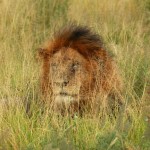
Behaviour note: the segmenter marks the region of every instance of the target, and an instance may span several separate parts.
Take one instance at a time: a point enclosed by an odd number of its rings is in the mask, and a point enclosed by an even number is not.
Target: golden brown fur
[[[105,101],[112,99],[115,101],[116,97],[121,103],[120,94],[122,87],[122,81],[118,71],[115,63],[108,52],[105,48],[102,41],[100,36],[91,32],[89,28],[72,25],[67,27],[60,31],[55,35],[53,40],[49,41],[47,45],[39,50],[39,53],[41,57],[43,62],[42,71],[42,90],[45,95],[51,95],[48,101],[54,102],[55,108],[62,110],[67,109],[71,109],[74,111],[80,111],[84,109],[84,108],[88,109],[92,107],[95,109],[95,105],[101,105]]]

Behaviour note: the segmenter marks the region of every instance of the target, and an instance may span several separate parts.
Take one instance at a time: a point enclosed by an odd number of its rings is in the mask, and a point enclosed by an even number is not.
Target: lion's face
[[[90,74],[91,71],[89,67],[89,62],[81,55],[76,51],[70,48],[67,49],[63,48],[62,49],[55,53],[50,60],[50,79],[53,92],[53,94],[55,102],[59,103],[63,102],[68,103],[79,100],[79,96],[81,100],[81,96],[80,93],[82,93],[82,96],[87,96],[88,91],[90,90],[90,86],[92,81]]]

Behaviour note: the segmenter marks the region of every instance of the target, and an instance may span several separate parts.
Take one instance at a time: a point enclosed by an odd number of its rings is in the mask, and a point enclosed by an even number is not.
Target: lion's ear
[[[46,49],[42,48],[38,48],[37,51],[36,55],[36,59],[39,60],[43,59],[49,56],[49,55]]]

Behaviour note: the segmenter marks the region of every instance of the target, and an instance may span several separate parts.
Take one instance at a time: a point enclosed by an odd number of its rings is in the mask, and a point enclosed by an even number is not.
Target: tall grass
[[[95,149],[99,150],[110,149],[114,150],[127,149],[139,149],[148,150],[150,146],[148,130],[147,129],[148,124],[145,120],[149,113],[149,101],[147,93],[147,87],[150,86],[149,76],[150,58],[149,43],[150,21],[149,17],[150,9],[148,0],[138,1],[140,0],[100,0],[102,1],[94,0],[34,0],[1,0],[0,3],[0,79],[0,149],[46,149],[86,149]],[[40,64],[36,59],[36,50],[45,40],[51,38],[54,30],[70,22],[74,22],[92,27],[98,33],[102,35],[108,48],[115,54],[115,58],[119,66],[125,83],[124,96],[126,103],[126,108],[130,116],[130,120],[124,114],[119,118],[115,119],[108,116],[104,119],[87,117],[70,119],[66,117],[62,117],[52,116],[50,110],[42,106],[39,91],[39,76]]]

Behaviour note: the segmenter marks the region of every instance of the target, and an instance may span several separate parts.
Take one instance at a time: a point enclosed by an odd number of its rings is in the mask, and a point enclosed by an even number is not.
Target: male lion
[[[43,63],[42,70],[42,91],[46,97],[45,99],[53,105],[55,109],[62,111],[61,112],[65,110],[75,112],[80,112],[84,110],[95,110],[96,106],[106,106],[106,102],[110,101],[111,104],[116,98],[122,104],[120,93],[122,89],[122,81],[117,69],[116,65],[111,56],[105,48],[101,39],[99,35],[92,33],[89,28],[80,26],[71,25],[61,30],[55,35],[53,40],[49,41],[45,47],[39,49],[39,53]]]

